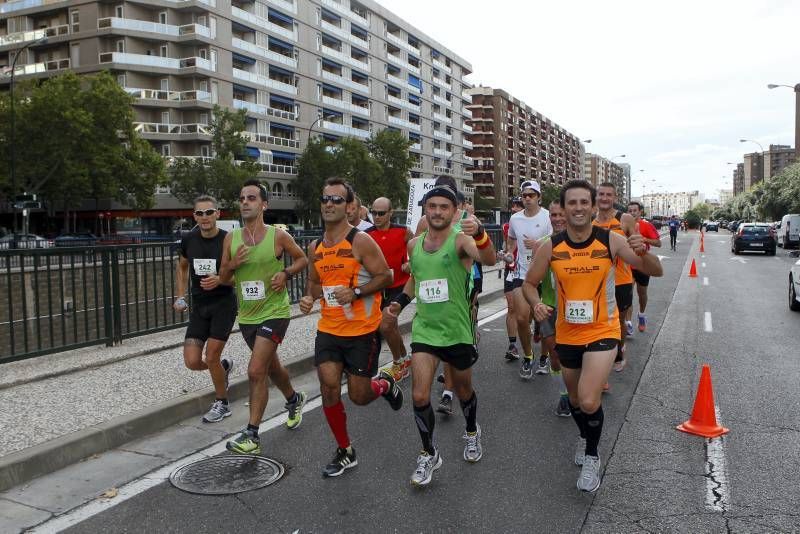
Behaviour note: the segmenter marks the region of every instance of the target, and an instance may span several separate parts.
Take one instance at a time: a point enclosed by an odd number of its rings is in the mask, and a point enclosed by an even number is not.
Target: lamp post
[[[800,83],[793,86],[780,84],[768,84],[768,89],[774,89],[780,87],[786,87],[794,90],[796,102],[795,103],[795,157],[796,161],[800,161]]]
[[[758,142],[753,140],[747,139],[740,139],[739,142],[742,143],[748,142],[753,143],[759,146],[761,152],[763,155],[764,150],[762,145]]]
[[[10,137],[9,149],[10,153],[9,162],[9,172],[11,184],[11,188],[10,195],[12,203],[13,225],[13,232],[12,245],[16,246],[17,225],[16,208],[16,193],[15,154],[16,150],[15,141],[15,98],[14,94],[15,72],[16,64],[18,59],[23,52],[33,45],[45,43],[47,40],[47,36],[43,36],[30,42],[22,47],[15,55],[11,67],[9,92],[10,102],[10,112],[11,116],[10,123]]]

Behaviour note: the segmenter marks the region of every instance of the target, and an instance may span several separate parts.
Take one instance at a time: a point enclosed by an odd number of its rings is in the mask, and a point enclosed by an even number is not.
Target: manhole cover
[[[267,486],[279,480],[284,475],[284,469],[281,464],[271,459],[259,456],[220,456],[212,458],[200,460],[176,469],[170,476],[171,483],[177,488],[190,493],[212,495],[233,494],[252,490]]]

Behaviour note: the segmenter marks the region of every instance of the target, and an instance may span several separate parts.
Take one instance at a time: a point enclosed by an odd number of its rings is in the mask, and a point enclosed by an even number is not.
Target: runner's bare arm
[[[497,262],[496,252],[492,242],[485,230],[478,236],[479,242],[485,238],[489,239],[484,248],[478,248],[475,238],[469,236],[463,233],[459,233],[456,237],[456,243],[459,252],[459,256],[467,256],[480,263],[488,267],[493,265]]]
[[[234,269],[231,264],[231,259],[230,249],[232,238],[232,233],[228,232],[224,237],[222,255],[221,264],[219,274],[220,283],[227,285],[232,285],[234,276]]]
[[[321,279],[312,260],[309,260],[309,264],[308,274],[305,292],[305,296],[310,296],[314,301],[322,296]],[[308,258],[313,258],[317,244],[317,240],[313,240],[310,244],[307,251]]]
[[[176,270],[176,280],[175,297],[183,297],[187,294],[189,264],[188,259],[182,255],[179,255],[179,259]]]
[[[353,243],[353,251],[356,258],[372,276],[371,280],[362,286],[360,286],[361,296],[367,296],[380,291],[391,284],[393,280],[393,275],[380,248],[377,244],[370,236],[362,232],[356,234]],[[350,300],[339,300],[343,303],[352,301],[355,297],[354,291],[350,287]]]
[[[545,277],[550,264],[550,260],[552,253],[552,241],[548,239],[540,245],[534,256],[533,260],[522,285],[522,289],[523,295],[531,308],[537,321],[545,320],[552,313],[552,309],[548,306],[542,303],[537,289],[539,285]]]
[[[637,232],[636,227],[636,221],[634,217],[628,213],[623,213],[621,216],[621,225],[626,237],[627,236],[630,236]]]
[[[663,274],[663,270],[660,262],[657,256],[653,255],[646,251],[644,241],[641,235],[635,234],[630,237],[626,240],[623,236],[613,232],[609,234],[610,236],[610,242],[611,252],[614,258],[620,257],[633,268],[647,275],[660,278]]]
[[[270,282],[271,288],[275,291],[280,291],[284,289],[289,278],[301,272],[308,264],[308,260],[305,254],[289,233],[281,229],[276,229],[276,238],[277,244],[282,253],[288,253],[292,260],[290,265],[274,275]]]

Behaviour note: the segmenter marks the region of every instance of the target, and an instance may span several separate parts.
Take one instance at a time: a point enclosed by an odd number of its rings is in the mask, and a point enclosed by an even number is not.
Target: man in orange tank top
[[[348,394],[352,402],[358,405],[366,405],[382,395],[394,410],[400,410],[404,395],[389,372],[381,371],[376,379],[381,342],[379,331],[382,317],[381,308],[381,291],[392,283],[392,274],[379,247],[370,236],[349,224],[347,218],[348,209],[352,209],[355,196],[352,187],[342,179],[336,177],[327,179],[320,198],[322,218],[326,227],[323,236],[309,245],[308,256],[311,260],[305,296],[300,300],[300,310],[305,314],[310,313],[316,300],[322,298],[320,316],[315,343],[315,362],[318,372],[324,414],[337,443],[337,449],[333,459],[323,470],[323,477],[336,477],[358,464],[347,430],[345,409],[341,399],[341,384],[343,372],[347,371]]]
[[[546,321],[554,310],[541,302],[537,289],[550,267],[556,279],[558,304],[556,326],[556,347],[569,397],[570,412],[579,429],[580,437],[574,463],[583,467],[576,486],[583,491],[594,492],[600,485],[601,464],[598,450],[604,416],[601,403],[603,386],[609,375],[621,335],[615,298],[615,261],[619,258],[650,276],[662,276],[661,266],[657,257],[647,253],[643,238],[636,233],[627,238],[606,229],[593,225],[591,215],[596,202],[596,192],[593,186],[584,180],[571,180],[561,190],[560,201],[568,220],[566,231],[553,236],[539,247],[522,286],[523,294],[533,310],[536,321]]]

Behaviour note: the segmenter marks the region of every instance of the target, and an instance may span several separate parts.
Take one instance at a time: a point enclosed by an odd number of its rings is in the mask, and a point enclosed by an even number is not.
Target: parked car
[[[774,231],[768,223],[741,223],[731,237],[731,251],[737,255],[743,250],[752,250],[763,251],[768,255],[775,255],[776,251],[776,243]]]
[[[98,238],[93,234],[86,232],[82,233],[64,234],[54,238],[55,246],[60,247],[93,246],[97,244]]]
[[[741,221],[734,220],[729,223],[728,228],[731,232],[736,232]]]
[[[710,221],[706,223],[706,226],[705,231],[708,232],[710,231],[719,232],[719,226],[718,222]]]
[[[783,216],[781,220],[776,223],[775,232],[776,232],[777,244],[780,247],[787,248],[795,246],[800,246],[800,214],[788,214]]]
[[[53,246],[52,242],[40,236],[33,234],[28,234],[16,233],[16,246],[13,245],[14,236],[10,234],[0,238],[0,249],[9,249],[13,247],[19,249],[49,248]]]
[[[789,277],[789,308],[793,311],[800,311],[800,260],[797,260],[790,270]]]

